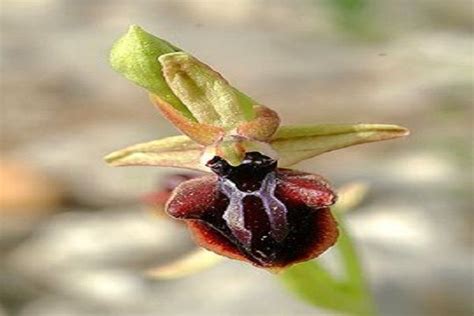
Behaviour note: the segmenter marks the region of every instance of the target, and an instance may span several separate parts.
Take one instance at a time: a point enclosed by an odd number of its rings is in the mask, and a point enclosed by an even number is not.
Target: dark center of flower
[[[246,223],[246,213],[251,212],[255,215],[260,214],[259,221],[265,221],[256,226],[269,227],[269,231],[263,234],[259,233],[259,238],[271,238],[277,242],[282,242],[288,234],[287,211],[286,207],[274,194],[277,183],[275,172],[277,165],[277,161],[269,157],[263,155],[257,152],[249,152],[245,157],[241,164],[235,167],[230,165],[220,157],[215,157],[207,163],[208,167],[219,176],[219,191],[229,198],[229,203],[222,217],[235,238],[249,251],[252,247],[252,243],[255,242],[252,229],[253,223]]]
[[[216,174],[221,178],[227,179],[234,183],[241,192],[250,192],[257,191],[261,186],[262,182],[269,173],[274,172],[277,166],[277,161],[258,152],[248,152],[245,156],[240,165],[234,167],[229,164],[223,159],[217,156],[210,160],[206,165]]]

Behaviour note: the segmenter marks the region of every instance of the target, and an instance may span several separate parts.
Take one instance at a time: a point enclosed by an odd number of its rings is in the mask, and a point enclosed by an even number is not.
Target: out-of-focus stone
[[[0,163],[0,216],[37,216],[51,211],[57,208],[61,200],[61,194],[58,185],[40,171],[31,166],[19,161],[14,161],[2,160]]]
[[[27,236],[28,236],[38,223],[38,221],[43,217],[34,217],[28,216],[23,214],[22,216],[14,215],[16,216],[6,216],[0,217],[0,251],[9,248],[13,248],[22,240]],[[0,257],[2,255],[0,252]]]
[[[51,218],[43,224],[26,240],[15,249],[6,254],[5,265],[10,271],[23,277],[33,283],[48,288],[48,292],[63,295],[76,301],[99,306],[103,309],[114,310],[128,308],[138,312],[143,304],[154,299],[149,292],[150,286],[144,274],[146,269],[161,264],[178,257],[195,247],[182,226],[170,221],[159,219],[144,211],[134,207],[128,210],[114,209],[94,213],[80,212],[62,213]],[[64,311],[66,315],[74,315],[73,309]],[[25,315],[29,313],[27,307]]]
[[[160,138],[166,135],[157,135],[153,125],[147,125],[135,121],[104,121],[88,122],[74,128],[67,129],[59,133],[49,134],[33,142],[17,148],[11,152],[11,157],[34,157],[31,163],[46,171],[60,181],[67,195],[81,204],[95,206],[114,206],[133,203],[137,202],[140,196],[153,190],[161,173],[169,171],[159,168],[146,167],[124,168],[112,168],[103,161],[103,157],[111,151],[136,143]]]
[[[184,232],[184,228],[171,221],[161,220],[132,206],[130,209],[113,209],[93,213],[77,212],[64,213],[55,216],[36,230],[31,237],[22,244],[7,258],[7,262],[13,267],[21,272],[46,282],[50,280],[67,276],[68,271],[79,270],[98,269],[104,267],[112,268],[129,267],[135,267],[139,272],[146,267],[163,262],[181,253],[192,245]]]
[[[318,311],[313,307],[293,298],[285,292],[268,272],[252,269],[241,263],[227,260],[222,264],[198,274],[177,281],[159,282],[144,282],[135,275],[124,273],[99,271],[85,275],[75,275],[72,279],[84,277],[81,287],[76,287],[76,299],[71,300],[71,292],[60,292],[64,296],[57,295],[33,302],[23,310],[20,316],[109,316],[153,316],[157,315],[178,316],[188,315],[205,316],[215,316],[219,315],[228,316],[241,315],[258,316],[281,315],[309,315],[321,313],[328,316],[334,314],[329,311]],[[269,297],[272,299],[262,300],[262,297]],[[122,295],[127,295],[126,299],[121,299]]]
[[[57,297],[53,296],[47,296],[36,300],[31,301],[22,308],[18,314],[20,316],[85,316],[83,315],[92,316],[108,316],[112,314],[102,312],[102,314],[94,310],[94,308],[85,306],[73,300],[62,298],[58,299]]]

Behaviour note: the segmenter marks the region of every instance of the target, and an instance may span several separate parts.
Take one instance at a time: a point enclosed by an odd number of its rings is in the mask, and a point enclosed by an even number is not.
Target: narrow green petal
[[[279,154],[279,165],[283,167],[292,165],[303,160],[308,159],[326,152],[354,145],[385,140],[406,136],[410,133],[406,128],[395,125],[375,124],[366,124],[344,125],[327,124],[323,125],[299,126],[283,126],[276,132],[271,141],[272,148]]]
[[[233,88],[216,72],[209,67],[188,54],[181,52],[177,52],[160,56],[159,60],[163,68],[163,74],[169,86],[175,94],[187,107],[199,122],[204,123],[221,126],[230,129],[240,122],[245,121],[245,116],[238,97]]]
[[[116,151],[108,155],[104,158],[107,163],[113,166],[152,166],[173,167],[207,171],[208,169],[200,163],[200,158],[204,147],[196,143],[186,136],[174,136],[145,143],[134,145],[121,150]]]
[[[184,104],[176,97],[166,83],[161,71],[161,65],[158,61],[158,57],[164,54],[180,51],[180,49],[146,32],[138,26],[132,25],[126,34],[114,43],[113,47],[110,53],[110,63],[113,69],[120,73],[128,79],[159,96],[185,115],[189,118],[193,118],[191,114]]]

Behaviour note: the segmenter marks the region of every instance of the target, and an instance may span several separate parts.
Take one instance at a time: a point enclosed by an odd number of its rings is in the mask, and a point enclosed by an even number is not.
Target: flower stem
[[[295,266],[288,269],[281,274],[281,279],[291,291],[295,293],[302,299],[315,306],[357,316],[372,316],[376,315],[374,303],[369,289],[364,277],[364,272],[352,240],[348,233],[342,218],[338,216],[340,236],[335,247],[339,252],[345,274],[342,280],[332,275],[317,261],[310,261]],[[340,212],[334,210],[336,214]]]
[[[371,316],[376,314],[373,299],[364,276],[364,271],[359,259],[358,255],[353,242],[347,231],[344,221],[340,218],[338,220],[340,233],[340,237],[336,246],[341,256],[341,259],[345,272],[346,279],[344,280],[343,284],[349,291],[355,302],[358,302],[357,307],[351,312],[355,315]]]

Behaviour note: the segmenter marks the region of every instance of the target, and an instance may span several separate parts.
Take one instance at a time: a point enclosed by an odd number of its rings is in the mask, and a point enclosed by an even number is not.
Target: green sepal
[[[234,128],[237,124],[246,120],[239,98],[235,91],[221,75],[209,67],[188,54],[180,52],[161,55],[158,60],[161,64],[164,77],[169,86],[174,93],[187,107],[199,122],[220,126],[228,130]]]
[[[280,166],[286,167],[321,154],[327,152],[342,148],[365,143],[380,141],[406,136],[410,132],[405,128],[397,125],[377,124],[322,124],[320,125],[296,126],[282,126],[273,136],[270,142],[271,146],[278,154]]]
[[[158,60],[160,56],[171,53],[182,52],[181,49],[145,31],[140,27],[136,25],[131,25],[127,33],[115,42],[110,53],[110,63],[112,68],[131,81],[156,95],[179,111],[187,118],[196,121],[196,119],[191,112],[182,101],[173,93],[165,79],[162,72],[162,66]],[[229,86],[239,103],[241,110],[241,114],[245,120],[250,120],[254,118],[253,106],[258,103],[251,98],[235,88]]]
[[[188,118],[194,119],[191,113],[186,107],[173,93],[167,84],[163,76],[161,64],[158,61],[158,57],[164,54],[176,52],[181,50],[167,42],[146,32],[137,25],[131,25],[127,33],[115,42],[110,53],[110,63],[112,68],[124,76],[131,81],[157,95],[170,104]]]
[[[187,136],[181,135],[161,139],[134,145],[114,152],[108,155],[104,158],[107,163],[112,166],[149,166],[172,167],[183,168],[204,171],[208,171],[207,167],[201,164],[200,160],[203,152],[203,146],[196,143]]]

